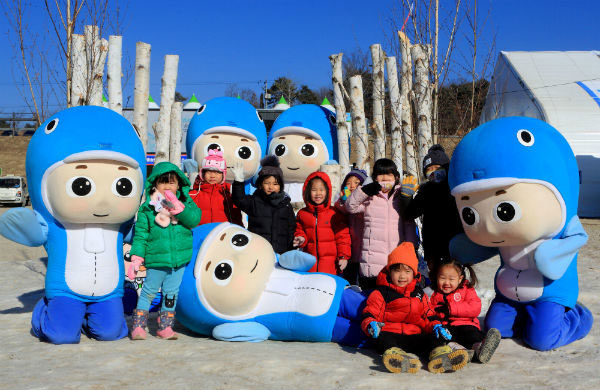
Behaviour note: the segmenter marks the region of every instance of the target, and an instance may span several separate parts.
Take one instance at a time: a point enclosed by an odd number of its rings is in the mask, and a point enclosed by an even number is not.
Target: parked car
[[[21,206],[25,206],[30,203],[30,199],[26,182],[25,177],[10,175],[0,177],[0,204],[20,204]]]

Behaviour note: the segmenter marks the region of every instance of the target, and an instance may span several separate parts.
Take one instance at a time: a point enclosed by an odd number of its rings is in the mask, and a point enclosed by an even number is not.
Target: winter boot
[[[445,345],[434,348],[430,353],[429,357],[428,370],[433,373],[453,372],[461,369],[468,363],[468,354],[466,349],[461,349],[453,350],[449,345]]]
[[[394,373],[405,372],[412,373],[416,373],[421,367],[421,363],[419,359],[416,355],[407,353],[401,349],[396,347],[394,347],[386,350],[383,355],[383,364],[390,372]]]
[[[474,344],[473,348],[475,351],[475,355],[480,363],[484,364],[488,362],[491,358],[498,346],[501,340],[501,334],[498,329],[492,328],[488,330],[483,341],[478,343]]]
[[[149,314],[147,310],[143,310],[135,309],[133,313],[133,318],[131,336],[132,340],[146,340],[146,331],[145,329],[147,325],[148,315]]]
[[[466,350],[468,355],[468,359],[469,363],[473,359],[475,352],[476,351],[468,349],[462,345],[456,342],[450,342],[447,344],[453,351],[458,350]]]
[[[173,328],[175,317],[174,319],[175,313],[172,311],[161,311],[158,320],[158,325],[157,336],[160,338],[170,340],[175,340],[178,338],[178,334],[173,331],[172,326]]]

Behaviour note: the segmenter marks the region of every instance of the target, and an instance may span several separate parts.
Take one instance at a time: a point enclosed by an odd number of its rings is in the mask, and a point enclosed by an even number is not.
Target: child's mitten
[[[403,178],[401,188],[401,195],[405,197],[410,197],[412,198],[418,189],[419,187],[416,176],[411,175],[407,175]]]
[[[373,182],[368,184],[361,187],[361,189],[365,194],[369,196],[373,196],[377,194],[381,191],[382,187],[381,186],[377,181],[373,181]]]
[[[440,302],[434,309],[434,310],[438,315],[441,319],[447,319],[450,317],[449,308],[447,302]]]
[[[435,326],[434,324],[433,330],[434,334],[437,339],[443,339],[447,341],[451,340],[452,336],[448,329],[447,329],[440,324],[436,324]]]
[[[379,335],[382,327],[384,326],[384,322],[371,321],[368,326],[367,330],[370,336],[374,338],[378,338]]]
[[[131,256],[131,264],[127,271],[127,277],[131,280],[135,280],[136,275],[139,270],[141,265],[144,261],[144,258],[141,257],[136,255],[132,255],[134,256]]]
[[[348,200],[346,199],[351,195],[351,191],[347,188],[349,187],[344,187],[340,194],[340,198],[342,199],[342,201]]]
[[[169,211],[171,215],[176,215],[180,213],[184,210],[185,207],[183,203],[178,200],[175,194],[174,194],[170,191],[165,191],[165,196],[167,200],[173,204],[173,207],[169,207],[168,210]]]

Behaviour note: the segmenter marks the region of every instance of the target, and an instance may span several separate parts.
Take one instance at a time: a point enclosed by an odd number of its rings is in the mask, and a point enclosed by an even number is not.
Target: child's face
[[[222,182],[223,178],[223,174],[224,173],[210,170],[205,170],[204,173],[203,177],[204,181],[210,184],[217,184]]]
[[[351,192],[355,190],[360,184],[360,183],[359,179],[354,176],[350,176],[346,181],[345,183],[345,187],[347,187]]]
[[[394,175],[390,173],[391,174],[380,174],[375,177],[375,179],[382,187],[382,192],[386,193],[390,191],[392,189],[396,179]]]
[[[458,288],[464,277],[463,275],[460,275],[458,270],[452,265],[446,265],[441,268],[438,275],[437,282],[438,288],[442,293],[447,294],[452,292]]]
[[[414,278],[414,274],[413,270],[409,267],[404,265],[400,265],[400,267],[394,268],[390,270],[390,279],[392,283],[396,286],[400,287],[404,287],[411,283]]]
[[[168,182],[160,183],[156,183],[155,187],[164,197],[165,191],[168,191],[167,190],[175,194],[179,187],[177,179],[173,176],[171,175]]]
[[[425,172],[425,175],[428,179],[433,172],[441,168],[441,165],[435,164],[428,167]]]
[[[310,197],[311,200],[314,204],[319,205],[325,202],[327,194],[327,189],[325,183],[320,179],[316,179],[311,182]]]
[[[269,176],[262,181],[261,187],[264,192],[268,195],[269,195],[273,193],[279,193],[281,188],[281,187],[277,180],[274,176]]]

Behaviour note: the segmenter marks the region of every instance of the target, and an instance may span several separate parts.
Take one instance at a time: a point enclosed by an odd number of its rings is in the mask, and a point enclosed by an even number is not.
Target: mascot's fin
[[[221,324],[213,328],[212,332],[213,338],[223,341],[237,341],[256,342],[260,342],[268,339],[270,335],[269,329],[257,322],[240,322],[236,323],[227,323]]]
[[[46,243],[48,231],[48,224],[39,213],[31,209],[21,207],[9,210],[0,217],[0,234],[8,239],[23,245],[34,247],[40,246]]]
[[[497,247],[487,247],[476,244],[469,239],[466,234],[462,233],[457,235],[451,239],[449,246],[450,254],[453,258],[455,258],[460,262],[464,264],[475,264],[486,260],[498,254],[499,252]]]
[[[534,254],[536,265],[538,269],[543,275],[549,279],[556,280],[561,278],[571,263],[575,258],[577,251],[587,243],[588,236],[582,226],[578,217],[574,216],[569,222],[559,238],[546,241],[539,245]]]
[[[304,272],[308,272],[313,266],[316,262],[316,258],[312,255],[308,253],[297,250],[292,250],[284,253],[278,256],[278,261],[281,266],[285,268],[290,270]]]

